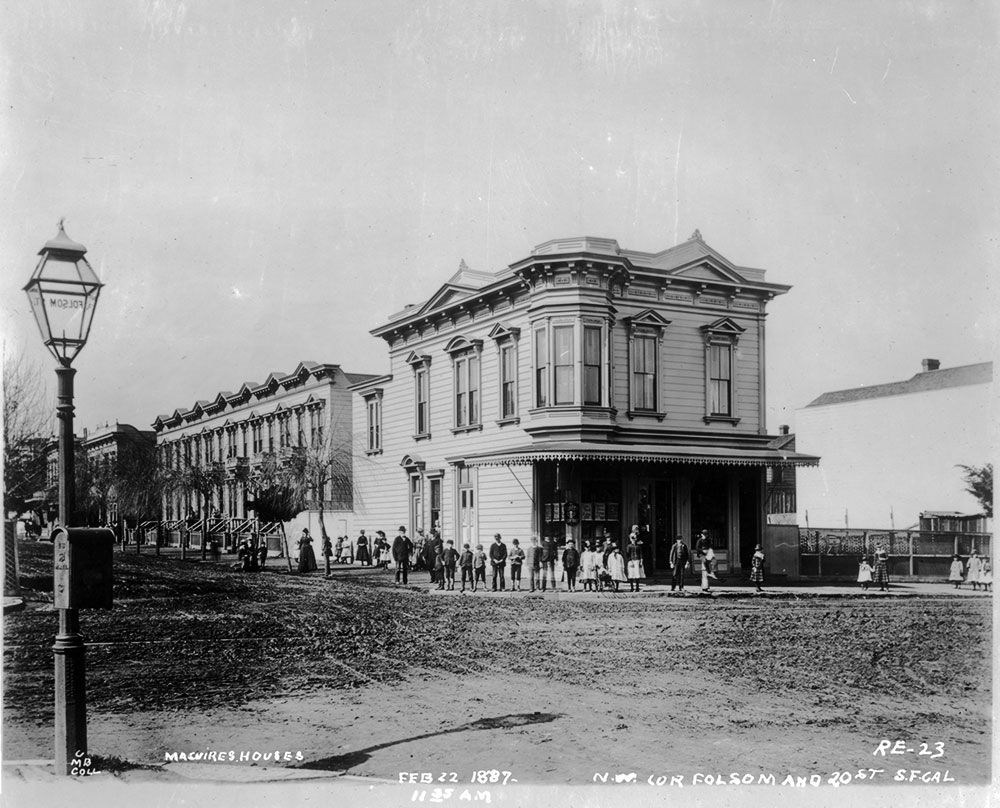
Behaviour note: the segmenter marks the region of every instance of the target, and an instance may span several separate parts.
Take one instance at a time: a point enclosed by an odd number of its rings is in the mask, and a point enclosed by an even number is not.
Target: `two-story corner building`
[[[76,474],[89,482],[90,491],[77,491],[77,519],[87,524],[112,525],[118,530],[125,515],[120,508],[117,480],[144,458],[151,459],[155,450],[155,433],[150,430],[141,430],[131,424],[109,421],[92,429],[84,428],[82,436],[74,438],[77,454],[77,463],[86,463],[89,468],[85,475],[80,468]],[[46,451],[47,472],[46,485],[48,491],[54,492],[58,484],[58,440],[53,436],[48,443]],[[37,500],[47,503],[48,511],[45,515],[50,525],[57,519],[57,502],[40,491]]]
[[[424,303],[408,307],[371,332],[387,342],[391,373],[353,387],[363,405],[355,408],[355,429],[366,441],[365,461],[356,464],[356,523],[373,529],[437,527],[459,543],[488,543],[494,532],[526,542],[534,533],[579,543],[608,533],[620,542],[634,524],[641,525],[650,569],[666,569],[673,537],[708,530],[724,568],[746,567],[765,526],[765,468],[818,463],[818,458],[772,447],[765,429],[764,327],[766,302],[791,287],[764,282],[764,270],[736,266],[706,244],[697,232],[689,241],[655,254],[624,250],[614,240],[588,237],[548,241],[496,275],[471,271],[465,265]]]
[[[353,456],[350,386],[375,377],[368,374],[347,373],[338,365],[304,361],[290,373],[271,372],[262,383],[244,382],[234,392],[224,391],[166,415],[159,415],[152,424],[161,461],[169,468],[213,465],[224,472],[224,481],[210,499],[209,513],[202,514],[198,495],[176,489],[164,498],[163,516],[166,521],[217,516],[242,520],[252,515],[248,510],[249,476],[267,454],[284,455],[309,447],[326,447],[328,451],[343,451],[349,459]],[[324,511],[350,513],[352,496],[341,486],[328,485],[320,494]]]

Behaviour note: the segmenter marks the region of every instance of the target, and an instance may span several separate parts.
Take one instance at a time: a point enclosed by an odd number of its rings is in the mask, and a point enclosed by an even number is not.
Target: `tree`
[[[290,573],[292,569],[287,537],[284,528],[284,523],[293,519],[305,508],[301,487],[296,485],[287,465],[270,453],[263,460],[250,479],[250,485],[254,493],[253,508],[258,519],[267,522],[276,522],[280,527],[287,562]]]
[[[317,510],[322,541],[329,537],[325,526],[324,515],[328,502],[335,507],[339,505],[344,509],[350,509],[353,495],[352,453],[350,444],[342,443],[339,430],[331,429],[311,446],[294,449],[286,462],[284,470],[287,483],[296,493],[304,508]]]
[[[979,467],[964,465],[956,466],[964,471],[963,478],[966,485],[966,490],[979,501],[984,513],[988,518],[993,516],[993,468],[991,462]]]
[[[221,466],[214,464],[206,465],[192,465],[182,468],[174,479],[174,484],[186,493],[193,494],[201,500],[201,514],[203,519],[209,515],[210,505],[212,497],[219,490],[225,481],[225,474]],[[203,532],[202,547],[202,558],[206,558],[207,546],[207,529]]]
[[[3,383],[4,505],[5,515],[18,515],[26,510],[37,492],[44,491],[46,483],[46,450],[51,430],[52,409],[46,406],[46,391],[38,365],[20,356],[10,356],[5,347],[3,353]]]
[[[137,529],[143,520],[157,520],[157,553],[159,553],[161,524],[159,518],[163,497],[170,488],[171,472],[164,467],[157,455],[154,447],[137,442],[124,444],[119,448],[118,459],[119,476],[116,484],[120,514],[127,527],[130,521]]]

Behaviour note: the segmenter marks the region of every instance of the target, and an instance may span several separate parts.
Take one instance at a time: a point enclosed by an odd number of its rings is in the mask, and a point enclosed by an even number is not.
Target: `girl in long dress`
[[[638,538],[638,527],[636,524],[632,529],[626,549],[625,557],[627,562],[627,578],[630,585],[630,591],[640,591],[639,588],[640,581],[645,578],[641,550],[641,543]]]
[[[299,551],[298,564],[298,571],[301,573],[307,573],[317,570],[318,568],[315,556],[312,546],[312,539],[308,529],[303,529],[301,537],[298,542]]]
[[[606,568],[614,587],[615,592],[619,591],[620,584],[628,580],[626,573],[625,561],[616,544],[612,544],[610,553],[607,558]]]
[[[751,566],[750,581],[756,584],[756,591],[762,592],[763,574],[763,568],[765,556],[760,545],[758,544],[752,557],[751,562]]]
[[[867,558],[863,557],[862,558],[859,564],[858,582],[863,590],[867,590],[873,579],[873,572],[872,568],[868,562]]]
[[[580,571],[581,579],[584,591],[594,591],[596,587],[596,569],[599,563],[599,555],[593,551],[591,542],[587,542],[581,556],[581,564]],[[594,564],[596,559],[598,564]]]
[[[959,589],[964,580],[963,569],[963,563],[959,555],[953,555],[953,560],[951,564],[948,581],[954,583],[954,588]]]
[[[982,560],[982,566],[979,578],[979,581],[982,585],[984,591],[991,591],[992,585],[992,575],[991,564],[989,558],[985,557]]]

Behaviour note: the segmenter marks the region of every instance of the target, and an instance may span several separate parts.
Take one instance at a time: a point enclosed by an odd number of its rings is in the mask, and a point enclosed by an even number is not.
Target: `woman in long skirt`
[[[632,529],[626,549],[625,556],[627,564],[626,572],[628,581],[630,585],[630,591],[639,591],[640,581],[645,578],[641,550],[641,543],[638,537],[638,527],[636,524]]]
[[[966,581],[971,584],[973,590],[978,590],[982,569],[982,561],[977,552],[973,550],[968,561],[967,570]]]
[[[706,592],[710,592],[710,584],[709,579],[717,579],[714,568],[715,562],[715,556],[713,547],[709,546],[704,549],[702,557],[702,591]]]
[[[756,591],[761,592],[763,591],[761,587],[764,578],[763,574],[764,554],[760,545],[756,545],[754,554],[751,560],[751,564],[750,581],[756,584]]]
[[[299,551],[298,564],[298,571],[301,573],[306,573],[314,571],[318,569],[314,551],[312,547],[312,539],[308,529],[303,529],[301,537],[298,542]]]
[[[606,567],[615,591],[619,591],[620,584],[628,580],[626,573],[625,561],[616,544],[612,544],[610,554],[608,555]]]
[[[356,560],[362,565],[371,565],[371,557],[369,547],[369,540],[362,529],[357,540],[357,547]]]
[[[880,591],[887,591],[889,586],[888,563],[889,558],[887,551],[883,548],[879,548],[875,555],[874,583],[878,584]]]

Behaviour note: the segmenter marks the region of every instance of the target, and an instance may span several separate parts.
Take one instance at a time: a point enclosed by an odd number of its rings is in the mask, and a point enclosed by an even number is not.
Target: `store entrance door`
[[[652,481],[648,487],[652,491],[651,512],[646,564],[652,571],[669,571],[669,557],[673,541],[674,515],[674,481],[661,479]]]

